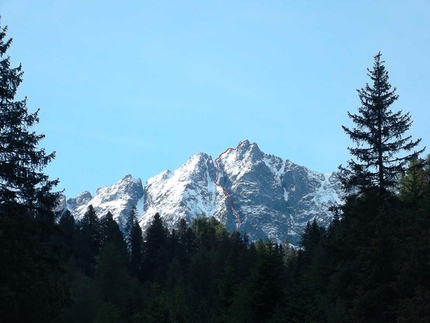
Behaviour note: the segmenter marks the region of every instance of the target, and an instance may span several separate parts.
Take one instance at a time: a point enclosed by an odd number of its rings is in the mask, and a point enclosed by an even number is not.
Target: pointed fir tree
[[[71,300],[67,287],[61,279],[64,272],[63,261],[65,257],[64,248],[60,245],[53,209],[60,194],[51,192],[52,188],[57,185],[58,180],[50,180],[43,170],[55,158],[55,153],[47,154],[39,145],[44,136],[31,130],[39,121],[38,111],[29,114],[26,104],[28,99],[15,100],[16,93],[23,79],[23,73],[21,65],[15,68],[11,67],[10,58],[6,53],[12,43],[12,39],[6,39],[7,27],[0,27],[0,243],[0,322],[44,322],[61,321],[62,310]]]
[[[165,279],[165,275],[167,271],[169,256],[167,252],[168,247],[167,245],[169,233],[168,229],[164,227],[162,219],[158,212],[156,213],[150,225],[146,230],[145,235],[142,269],[142,280],[151,280],[156,281],[159,283]]]
[[[117,222],[113,218],[113,214],[109,211],[100,221],[100,246],[101,248],[109,243],[112,243],[121,248],[126,245],[124,239],[123,235]]]
[[[345,132],[357,146],[348,148],[349,152],[356,159],[351,159],[345,168],[340,166],[344,186],[347,191],[356,189],[377,188],[380,195],[394,187],[400,174],[404,173],[406,166],[420,154],[424,149],[400,156],[400,152],[410,152],[420,143],[421,139],[413,141],[410,136],[404,136],[412,124],[410,113],[403,114],[402,111],[393,112],[390,107],[398,98],[396,88],[391,89],[388,73],[381,58],[381,52],[374,57],[374,65],[372,70],[368,69],[368,75],[372,81],[372,85],[366,84],[365,88],[357,89],[361,104],[357,114],[347,113],[355,125],[354,129],[342,126]]]
[[[83,269],[84,273],[90,276],[94,275],[96,263],[96,257],[99,252],[101,244],[101,227],[95,211],[92,205],[89,205],[79,225],[79,232],[77,242],[77,249],[75,255],[78,265]]]
[[[425,196],[429,181],[429,177],[430,155],[428,155],[426,160],[414,160],[409,166],[405,175],[401,178],[400,183],[400,195],[401,199],[413,207],[417,207],[417,203],[422,200]]]
[[[144,252],[143,248],[144,244],[143,239],[143,234],[139,224],[137,220],[135,220],[132,228],[131,241],[130,256],[131,270],[133,275],[137,277],[141,277],[141,270],[143,259],[143,252]]]
[[[124,231],[124,238],[126,242],[127,246],[127,251],[128,249],[129,254],[131,254],[131,250],[132,238],[134,222],[137,220],[137,206],[134,206],[130,211],[125,220]]]
[[[40,142],[45,136],[29,130],[39,122],[38,111],[29,114],[26,105],[28,99],[14,100],[17,90],[22,81],[23,73],[21,65],[12,69],[10,65],[10,57],[5,54],[12,43],[12,39],[6,39],[7,27],[0,28],[0,199],[3,210],[6,207],[18,208],[35,216],[50,212],[60,194],[51,192],[52,188],[58,184],[58,179],[50,181],[48,175],[44,174],[43,169],[55,158],[55,152],[47,154],[43,148],[38,148]]]

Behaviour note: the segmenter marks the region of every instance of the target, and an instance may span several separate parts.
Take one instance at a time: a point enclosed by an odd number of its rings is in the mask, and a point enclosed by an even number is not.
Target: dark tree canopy
[[[390,107],[398,98],[396,88],[391,89],[388,73],[381,58],[381,52],[374,57],[374,65],[372,70],[368,69],[368,75],[372,81],[372,85],[367,84],[364,88],[357,90],[361,103],[357,114],[347,113],[355,124],[355,128],[342,127],[357,147],[347,147],[353,157],[348,163],[347,168],[339,167],[343,174],[343,183],[346,189],[357,188],[362,189],[376,186],[381,194],[395,185],[399,175],[403,173],[410,162],[416,159],[424,149],[400,156],[399,153],[412,151],[420,143],[421,139],[413,141],[410,135],[405,136],[412,123],[410,113],[403,114],[402,111],[393,112]]]

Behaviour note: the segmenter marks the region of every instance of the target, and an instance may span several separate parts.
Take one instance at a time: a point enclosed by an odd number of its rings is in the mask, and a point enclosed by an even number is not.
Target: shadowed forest
[[[45,136],[31,130],[38,121],[38,112],[27,112],[26,100],[16,100],[15,95],[23,77],[22,66],[11,67],[7,51],[13,41],[6,37],[7,28],[0,29],[0,322],[228,322],[430,322],[430,157],[421,158],[420,139],[414,140],[406,134],[413,122],[409,113],[391,111],[390,107],[398,98],[388,79],[388,74],[379,52],[374,58],[374,68],[367,70],[371,83],[358,91],[361,104],[357,114],[347,113],[356,127],[342,127],[353,143],[348,149],[352,158],[338,171],[345,193],[343,204],[332,207],[333,220],[329,227],[320,227],[316,221],[308,223],[298,248],[294,248],[286,241],[282,246],[269,240],[250,242],[246,235],[228,232],[223,224],[215,219],[202,216],[188,224],[182,219],[175,229],[166,229],[159,214],[155,214],[150,226],[142,233],[134,210],[129,214],[123,233],[111,214],[99,214],[90,206],[82,219],[76,220],[68,211],[57,213],[53,211],[60,193],[53,191],[59,180],[50,180],[43,170],[56,157],[38,146]]]

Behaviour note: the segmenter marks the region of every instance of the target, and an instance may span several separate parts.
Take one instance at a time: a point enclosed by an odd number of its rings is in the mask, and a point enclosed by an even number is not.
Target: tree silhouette
[[[346,168],[339,166],[343,174],[342,179],[344,185],[347,190],[357,188],[361,190],[365,188],[377,187],[381,195],[396,184],[398,176],[404,172],[408,163],[417,158],[425,148],[400,157],[398,153],[411,151],[420,143],[421,139],[413,141],[410,136],[403,137],[412,124],[410,113],[403,114],[401,110],[395,113],[389,108],[398,98],[395,88],[391,90],[388,73],[381,58],[381,52],[374,57],[374,65],[372,70],[368,69],[368,75],[372,81],[372,85],[366,84],[365,88],[357,89],[361,104],[357,114],[347,113],[355,124],[353,129],[343,126],[345,132],[357,146],[347,148],[355,159],[350,159]]]

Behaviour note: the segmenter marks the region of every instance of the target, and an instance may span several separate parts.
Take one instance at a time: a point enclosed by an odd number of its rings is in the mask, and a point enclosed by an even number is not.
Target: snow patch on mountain
[[[76,198],[71,198],[67,200],[67,208],[74,216],[78,220],[82,218],[87,210],[89,205],[93,206],[98,216],[101,217],[105,215],[109,212],[113,214],[113,219],[117,221],[121,228],[123,228],[125,224],[125,220],[127,216],[136,205],[143,195],[143,189],[141,180],[138,178],[134,178],[130,175],[126,175],[123,179],[112,185],[103,187],[97,189],[95,196],[93,196],[87,191],[83,192]]]
[[[215,168],[211,157],[204,153],[198,153],[190,158],[187,162],[178,169],[173,172],[167,171],[148,180],[144,188],[144,214],[140,220],[141,227],[145,228],[150,224],[154,215],[158,212],[167,225],[172,228],[184,217],[189,224],[196,217],[204,214],[208,216],[213,216],[218,206],[218,202],[215,185],[213,180],[215,173]]]

